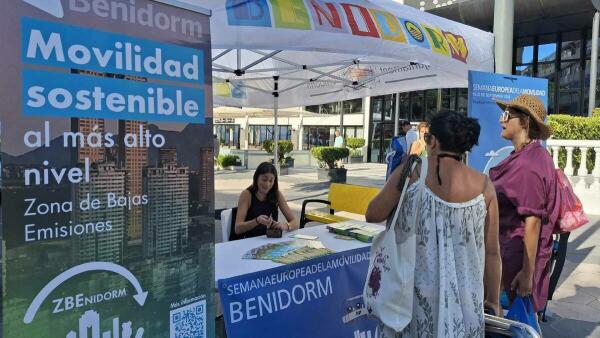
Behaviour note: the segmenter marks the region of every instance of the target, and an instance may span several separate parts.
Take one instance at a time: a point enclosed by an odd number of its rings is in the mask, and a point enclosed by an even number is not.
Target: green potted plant
[[[284,175],[288,174],[288,168],[293,166],[293,158],[287,155],[293,151],[293,143],[288,140],[278,140],[278,163],[280,167],[280,175]],[[274,141],[268,140],[263,142],[263,148],[269,155],[274,156]]]
[[[337,183],[346,183],[347,169],[337,167],[337,161],[338,161],[349,156],[349,149],[345,148],[327,147],[312,147],[311,153],[320,163],[318,171],[318,180],[328,180]]]
[[[236,155],[226,154],[228,155],[222,154],[220,154],[217,159],[218,165],[222,168],[232,170],[236,166],[240,166],[241,164],[241,159]]]
[[[365,139],[361,138],[348,138],[346,141],[346,146],[351,149],[350,152],[349,163],[363,163],[362,148],[365,144]]]

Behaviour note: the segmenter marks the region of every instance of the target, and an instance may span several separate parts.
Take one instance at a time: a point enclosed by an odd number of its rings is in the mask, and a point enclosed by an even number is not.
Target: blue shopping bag
[[[404,158],[406,154],[400,142],[400,138],[398,136],[394,136],[391,141],[390,145],[387,150],[385,160],[387,164],[386,181],[391,175],[395,168],[401,163]]]
[[[505,318],[512,320],[520,322],[529,325],[539,333],[541,333],[541,330],[537,321],[537,314],[535,310],[532,302],[531,297],[525,297],[517,296],[513,301],[509,310]],[[519,337],[520,332],[515,332]]]

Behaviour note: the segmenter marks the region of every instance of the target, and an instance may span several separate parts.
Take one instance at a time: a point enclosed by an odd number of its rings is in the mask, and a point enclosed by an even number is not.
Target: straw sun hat
[[[528,94],[522,94],[508,102],[498,100],[494,100],[503,111],[509,108],[514,108],[526,114],[532,118],[532,120],[537,126],[539,130],[539,138],[543,140],[548,139],[551,134],[551,130],[544,122],[546,118],[547,114],[546,110],[542,101],[536,96]]]

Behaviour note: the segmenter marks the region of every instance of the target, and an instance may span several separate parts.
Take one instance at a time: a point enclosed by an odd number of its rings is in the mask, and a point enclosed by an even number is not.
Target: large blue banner
[[[499,121],[502,111],[494,100],[509,101],[524,93],[535,95],[541,99],[547,108],[548,94],[548,80],[536,78],[492,73],[469,71],[469,80],[468,96],[469,100],[468,109],[469,116],[477,118],[481,126],[481,132],[478,146],[475,146],[469,154],[468,162],[471,167],[487,174],[489,169],[497,165],[511,153],[514,149],[511,143],[501,137],[501,126]]]
[[[362,298],[362,291],[368,268],[369,258],[369,248],[367,247],[321,257],[307,261],[236,277],[219,280],[218,284],[228,337],[256,337],[267,338],[296,337],[300,338],[313,337],[365,338],[374,337],[377,324],[376,320],[368,317]]]

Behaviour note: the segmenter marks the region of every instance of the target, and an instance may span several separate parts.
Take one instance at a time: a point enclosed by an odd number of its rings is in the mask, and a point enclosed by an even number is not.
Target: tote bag
[[[401,236],[398,232],[403,231],[397,225],[399,213],[406,194],[411,175],[409,174],[404,183],[400,198],[391,222],[387,225],[386,230],[380,233],[373,241],[370,252],[370,259],[366,282],[363,291],[363,298],[369,314],[377,318],[386,326],[397,332],[402,331],[410,322],[412,318],[416,241],[415,229],[418,210],[414,212],[409,224],[405,228],[409,231]],[[420,201],[427,171],[427,159],[421,158],[421,171],[418,183],[417,201]],[[410,174],[414,171],[416,163],[411,167]],[[398,244],[397,238],[402,239]]]
[[[588,223],[589,221],[588,217],[584,213],[582,204],[578,197],[576,196],[568,179],[561,169],[556,169],[557,192],[560,196],[560,213],[558,222],[555,227],[554,233],[565,233],[570,232]]]
[[[532,301],[530,297],[525,297],[517,296],[514,300],[505,318],[520,322],[530,326],[539,333],[541,332],[539,325],[537,321],[537,314],[534,309]],[[515,327],[515,331],[519,330]]]

